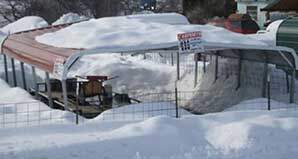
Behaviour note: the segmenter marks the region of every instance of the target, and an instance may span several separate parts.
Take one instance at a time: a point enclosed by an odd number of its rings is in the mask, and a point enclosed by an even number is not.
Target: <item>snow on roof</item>
[[[2,28],[0,30],[1,31],[7,34],[11,34],[23,31],[46,27],[48,26],[48,24],[43,18],[36,16],[28,16],[23,18],[22,18],[14,22],[9,24]]]
[[[163,17],[163,19],[175,19],[173,18],[181,19],[182,15],[176,14],[152,14],[147,15],[140,15],[104,18],[96,19],[92,19],[88,21],[75,24],[68,27],[52,33],[49,33],[36,37],[36,40],[41,43],[57,47],[72,48],[84,48],[86,49],[103,48],[136,47],[150,45],[150,46],[168,44],[170,43],[177,44],[177,34],[181,33],[197,31],[201,31],[203,35],[203,41],[208,43],[219,43],[228,44],[232,43],[236,45],[250,45],[267,46],[267,44],[241,34],[234,33],[222,28],[208,25],[190,25],[192,24],[175,25],[163,23],[159,23],[155,20],[159,17]]]
[[[79,14],[75,13],[69,13],[65,14],[58,19],[53,23],[51,24],[54,25],[58,25],[70,23],[73,23],[81,21],[88,20],[89,18],[85,16],[80,16]]]

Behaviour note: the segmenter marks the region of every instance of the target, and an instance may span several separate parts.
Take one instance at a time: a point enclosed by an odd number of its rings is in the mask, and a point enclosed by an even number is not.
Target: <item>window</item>
[[[251,17],[253,19],[257,21],[258,19],[258,7],[256,6],[247,6],[247,15],[248,13]]]

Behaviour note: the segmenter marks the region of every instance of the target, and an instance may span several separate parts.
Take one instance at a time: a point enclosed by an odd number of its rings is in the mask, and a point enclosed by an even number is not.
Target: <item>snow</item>
[[[276,46],[276,40],[277,34],[279,27],[284,20],[279,20],[272,22],[266,29],[266,30],[259,33],[255,34],[248,35],[248,36],[264,42],[272,46]]]
[[[71,23],[83,21],[88,20],[89,18],[85,16],[80,16],[79,14],[75,13],[69,13],[65,14],[62,16],[57,20],[53,23],[51,24],[53,25],[57,25]]]
[[[94,121],[102,120],[119,121],[124,121],[122,120],[128,121],[132,121],[141,120],[152,117],[165,115],[166,116],[172,117],[176,117],[176,108],[175,103],[167,102],[151,102],[149,103],[145,103],[133,104],[116,108],[109,110],[106,111],[101,114],[95,119],[91,120]],[[184,109],[178,108],[178,116],[190,115],[190,113]]]
[[[0,97],[0,127],[21,127],[33,125],[41,125],[53,123],[68,123],[66,122],[72,123],[76,116],[71,113],[58,110],[53,110],[43,103],[36,100],[26,91],[18,87],[12,88],[4,81],[0,79],[0,90],[1,88]]]
[[[265,158],[276,159],[283,158],[294,159],[298,154],[298,145],[296,141],[298,132],[298,116],[296,111],[290,111],[281,110],[272,112],[262,111],[229,112],[197,116],[185,116],[179,119],[176,119],[163,116],[151,118],[147,120],[139,122],[107,122],[101,121],[86,123],[82,125],[56,125],[37,127],[12,129],[10,128],[1,129],[0,134],[0,156],[3,158],[27,159],[38,158],[49,158],[63,159],[78,158],[91,159],[95,157],[105,159],[109,158],[118,159],[129,158],[134,159],[159,159],[163,158],[174,159],[197,158],[199,155],[201,158],[220,159],[242,158],[243,159],[261,159]]]
[[[267,110],[268,108],[268,99],[264,98],[257,98],[255,99],[254,99],[243,101],[236,105],[232,107],[226,109],[225,111],[234,111],[241,110],[239,111],[250,110]],[[277,110],[278,109],[296,109],[297,107],[297,105],[295,104],[287,104],[273,100],[271,99],[270,101],[271,109]]]
[[[202,31],[202,38],[203,42],[219,42],[223,44],[228,44],[232,43],[235,44],[267,46],[267,44],[241,34],[233,33],[223,28],[207,25],[192,25],[188,24],[180,25],[175,25],[160,23],[154,21],[150,22],[152,14],[147,15],[139,15],[134,18],[134,16],[111,17],[109,18],[92,19],[88,21],[77,23],[53,33],[48,33],[35,37],[38,42],[57,47],[72,48],[86,48],[84,49],[100,48],[135,47],[139,47],[159,45],[172,43],[177,44],[177,34],[182,33],[196,31]],[[152,16],[159,16],[158,14]]]
[[[43,18],[36,16],[27,16],[7,25],[0,29],[0,45],[4,41],[7,36],[7,35],[19,32],[35,29],[45,27],[49,26],[48,25],[48,24]]]
[[[127,92],[140,91],[135,93],[145,93],[146,91],[155,92],[162,92],[168,90],[174,90],[174,85],[176,78],[176,67],[164,64],[159,64],[150,60],[146,60],[139,56],[132,56],[128,55],[122,56],[119,54],[103,54],[97,55],[85,56],[75,63],[71,69],[69,75],[70,77],[74,77],[76,75],[82,76],[89,75],[102,75],[112,77],[118,76],[119,77],[113,80],[107,81],[107,84],[111,84],[113,87],[115,92],[123,93]]]
[[[1,31],[5,33],[6,34],[11,34],[23,31],[30,30],[38,28],[47,27],[48,25],[48,24],[43,18],[35,16],[27,16],[5,26],[6,27],[1,28]]]

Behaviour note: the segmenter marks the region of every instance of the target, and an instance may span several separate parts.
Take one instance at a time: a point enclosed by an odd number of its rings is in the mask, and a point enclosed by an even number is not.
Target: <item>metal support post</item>
[[[216,82],[218,78],[218,63],[219,57],[217,53],[216,52],[215,66],[215,77],[214,82]]]
[[[25,73],[24,64],[23,62],[19,63],[21,64],[21,68],[22,80],[24,90],[27,90],[27,86]]]
[[[195,54],[195,68],[194,81],[194,89],[197,85],[198,79],[198,54]]]
[[[238,67],[237,82],[237,86],[236,90],[238,90],[240,88],[241,84],[241,78],[242,64],[242,57],[240,54],[238,61]]]
[[[271,87],[271,83],[270,74],[268,74],[267,81],[267,92],[268,106],[268,111],[272,110],[271,109],[271,91],[270,93]]]
[[[208,56],[203,56],[203,61],[204,59],[203,64],[203,72],[206,73],[206,57]]]
[[[5,80],[8,84],[9,82],[8,71],[7,60],[7,56],[5,55],[3,55],[4,59],[4,66],[5,76]]]
[[[290,103],[294,103],[295,88],[295,83],[296,71],[294,68],[292,71],[291,81],[290,94]]]
[[[176,118],[179,118],[179,111],[178,106],[179,108],[178,103],[178,93],[177,84],[175,87],[175,102],[176,114]]]
[[[30,67],[32,68],[33,84],[35,93],[35,98],[38,99],[39,91],[37,80],[36,71],[34,66]]]
[[[62,84],[63,98],[64,106],[67,111],[68,109],[68,100],[67,91],[67,87],[66,80],[62,80]]]
[[[267,60],[264,64],[263,80],[262,93],[262,97],[265,98],[266,98],[266,91],[267,85],[266,87],[267,83],[268,71],[268,65]]]
[[[45,73],[46,77],[46,85],[48,97],[49,103],[49,105],[52,109],[53,107],[53,102],[52,93],[51,86],[50,77],[48,72]]]
[[[16,87],[17,87],[17,83],[16,74],[15,66],[15,62],[13,58],[11,58],[12,71],[13,77],[13,86]]]

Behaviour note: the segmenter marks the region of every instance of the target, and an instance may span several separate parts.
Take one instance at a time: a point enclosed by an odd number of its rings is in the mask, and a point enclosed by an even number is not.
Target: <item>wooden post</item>
[[[23,62],[19,63],[21,64],[21,69],[22,79],[23,87],[26,91],[27,90],[27,86],[25,73],[24,64]]]
[[[13,86],[16,87],[17,87],[17,83],[16,74],[15,66],[15,62],[13,58],[11,58],[12,71],[13,77]]]
[[[218,62],[219,58],[218,53],[216,53],[215,66],[215,77],[214,82],[216,82],[218,78]]]
[[[180,55],[178,51],[177,54],[177,80],[180,80]]]
[[[8,84],[9,82],[8,71],[7,60],[7,56],[3,54],[4,60],[4,66],[5,76],[5,80]]]
[[[290,103],[294,103],[295,88],[295,81],[296,75],[296,71],[294,68],[292,71],[291,81],[290,94]]]
[[[36,71],[34,66],[30,67],[32,68],[33,84],[35,93],[35,98],[37,99],[39,94],[39,90],[37,80]]]
[[[53,107],[53,101],[51,87],[50,77],[48,72],[45,73],[46,77],[46,84],[47,88],[46,86],[47,90],[48,97],[49,103],[49,105],[52,109]]]

